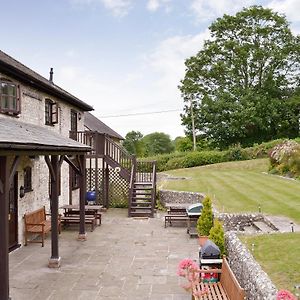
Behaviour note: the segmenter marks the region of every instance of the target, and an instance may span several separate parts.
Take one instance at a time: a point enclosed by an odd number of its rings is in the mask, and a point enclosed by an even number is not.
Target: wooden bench
[[[71,215],[67,216],[62,216],[61,219],[61,223],[65,226],[72,224],[79,224],[80,222],[80,216],[78,215]],[[85,224],[90,224],[91,226],[91,231],[94,231],[94,229],[97,224],[97,220],[95,216],[93,215],[86,215],[85,218]]]
[[[181,215],[185,215],[187,214],[186,209],[187,208],[179,207],[174,207],[170,206],[167,211],[168,214],[176,215],[175,214]]]
[[[241,300],[245,299],[245,291],[241,287],[238,282],[227,261],[226,258],[223,258],[222,265],[222,269],[214,269],[208,270],[200,269],[200,273],[220,273],[220,278],[219,282],[200,282],[200,289],[202,290],[206,289],[209,291],[204,295],[200,297],[199,296],[199,300]]]
[[[43,207],[32,212],[24,214],[25,232],[25,245],[26,247],[28,242],[37,243],[42,243],[42,247],[44,247],[44,244],[45,236],[51,229],[51,220],[46,218],[45,206],[43,206]],[[28,240],[29,234],[34,234],[41,235],[41,240]],[[61,232],[60,221],[60,220],[57,221],[59,222],[58,227],[59,233]]]
[[[169,223],[169,226],[172,226],[172,222],[186,222],[187,224],[188,218],[187,214],[183,215],[185,214],[169,214],[165,215],[165,223],[164,225],[166,229],[167,223]]]
[[[98,226],[102,225],[101,224],[101,215],[100,211],[85,210],[85,216],[94,216],[98,222]],[[69,209],[64,212],[64,216],[68,217],[69,216],[78,216],[80,215],[80,211],[79,210]]]

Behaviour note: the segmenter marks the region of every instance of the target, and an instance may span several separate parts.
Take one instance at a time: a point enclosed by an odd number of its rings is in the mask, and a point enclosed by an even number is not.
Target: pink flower
[[[179,263],[178,267],[177,274],[182,277],[186,278],[188,282],[182,286],[184,289],[192,294],[196,300],[201,298],[200,297],[208,292],[205,288],[204,290],[200,288],[200,270],[198,266],[193,260],[189,259],[184,259]]]
[[[277,292],[276,300],[297,300],[296,296],[295,296],[290,292],[287,290],[281,290]]]

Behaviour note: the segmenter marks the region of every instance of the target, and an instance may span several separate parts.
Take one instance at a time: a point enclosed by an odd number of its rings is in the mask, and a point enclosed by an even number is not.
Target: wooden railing
[[[132,202],[133,194],[135,179],[135,173],[136,163],[133,163],[131,169],[131,173],[129,185],[129,191],[128,208],[128,217],[130,217],[130,213]]]
[[[136,172],[136,181],[141,183],[146,182],[144,183],[149,182],[147,183],[153,182],[153,177],[155,173],[154,174],[153,170],[155,163],[154,161],[137,161]]]
[[[134,156],[128,154],[126,150],[122,147],[106,136],[105,139],[104,154],[109,157],[116,162],[124,169],[125,169],[130,172],[133,164]]]

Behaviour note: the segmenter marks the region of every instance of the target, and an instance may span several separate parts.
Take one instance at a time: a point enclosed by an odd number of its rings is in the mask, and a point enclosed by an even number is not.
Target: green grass
[[[300,181],[291,180],[263,173],[268,171],[269,164],[268,159],[259,159],[246,161],[223,163],[199,167],[169,171],[165,172],[173,176],[184,177],[189,177],[185,180],[167,181],[163,182],[160,188],[184,191],[202,192],[212,196],[214,205],[221,211],[230,212],[258,212],[259,205],[263,213],[286,216],[300,224]]]
[[[240,236],[240,238],[247,246],[250,251],[252,247],[252,243],[256,244],[252,253],[257,261],[269,276],[278,289],[287,289],[295,293],[294,286],[296,284],[300,284],[300,262],[299,258],[300,248],[300,233],[291,233],[287,234],[278,234],[254,236]]]

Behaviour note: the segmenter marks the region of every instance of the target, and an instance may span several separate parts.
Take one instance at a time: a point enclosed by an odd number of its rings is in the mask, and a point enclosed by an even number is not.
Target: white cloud
[[[168,13],[170,11],[170,7],[169,5],[171,1],[172,0],[148,0],[147,4],[147,8],[148,10],[153,12],[157,11],[160,7],[165,7],[165,9]]]
[[[289,21],[298,22],[300,22],[300,13],[299,15],[300,7],[300,1],[298,0],[273,0],[275,1],[271,1],[268,5],[268,7],[272,8],[275,11],[280,13],[284,13]]]
[[[157,48],[149,55],[146,58],[150,67],[160,74],[160,78],[159,83],[161,86],[172,87],[173,90],[178,85],[180,80],[184,78],[185,67],[184,63],[186,59],[195,54],[203,47],[204,40],[209,38],[209,31],[207,30],[197,35],[175,36],[167,39],[161,42]]]
[[[131,4],[132,4],[130,0],[101,0],[101,1],[107,9],[111,10],[114,16],[121,17],[127,14],[130,8],[131,8]]]
[[[193,0],[190,7],[192,11],[196,16],[198,22],[203,22],[210,21],[218,17],[222,17],[225,13],[230,14],[235,13],[245,7],[255,4],[256,0],[246,0],[242,1],[238,0],[209,0],[211,1],[203,0]]]
[[[70,0],[72,4],[81,5],[87,5],[100,4],[104,5],[105,8],[111,11],[114,16],[118,17],[122,17],[128,14],[129,11],[132,6],[132,0]]]

